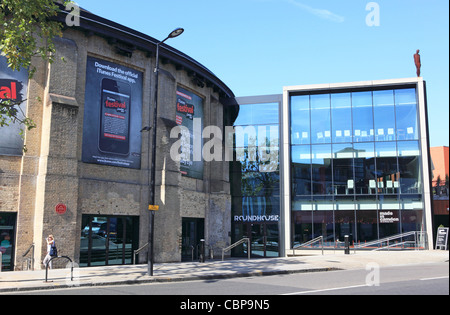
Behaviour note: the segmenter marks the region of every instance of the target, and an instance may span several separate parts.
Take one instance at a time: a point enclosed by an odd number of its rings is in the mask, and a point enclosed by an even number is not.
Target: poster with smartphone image
[[[87,60],[87,69],[83,134],[83,145],[82,162],[137,169],[141,168],[141,146],[142,112],[142,72],[108,61],[89,56]]]

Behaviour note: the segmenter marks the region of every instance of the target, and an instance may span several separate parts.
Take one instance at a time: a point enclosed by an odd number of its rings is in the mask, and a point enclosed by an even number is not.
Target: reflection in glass
[[[322,94],[318,95],[311,95],[311,121],[314,122],[311,126],[311,138],[313,144],[327,143],[331,143],[331,119],[330,98],[330,94]]]
[[[416,89],[402,89],[400,90],[395,90],[396,115],[397,123],[397,130],[398,140],[418,140],[418,127],[417,112]]]
[[[291,132],[292,144],[311,144],[310,115],[310,111],[309,94],[304,96],[295,96],[291,97]]]
[[[372,92],[356,92],[352,94],[353,123],[354,142],[361,142],[374,141],[373,113],[372,98]]]
[[[292,198],[299,196],[311,195],[311,147],[308,145],[304,145],[300,146],[293,146],[292,149]]]
[[[402,194],[417,194],[421,193],[421,189],[420,185],[421,181],[420,150],[418,141],[399,141],[398,144],[399,157],[398,158],[399,163],[400,179],[400,189]]]
[[[333,195],[332,182],[332,162],[331,145],[312,145],[312,175],[313,195]]]
[[[333,165],[334,195],[353,195],[355,190],[355,182],[353,172],[354,169],[353,164],[354,152],[353,148],[351,144],[334,144],[333,147]]]
[[[394,94],[392,90],[385,91],[373,91],[374,114],[375,130],[374,128],[375,138],[376,141],[391,141],[396,140],[395,135],[395,131],[396,127],[395,120]]]
[[[354,143],[355,157],[354,163],[355,167],[355,193],[358,195],[364,195],[375,194],[376,185],[375,164],[375,158],[374,145],[373,141],[368,143]]]
[[[337,143],[352,142],[353,138],[351,124],[352,118],[351,95],[350,93],[340,93],[338,94],[331,94],[332,123],[332,142]]]
[[[377,190],[378,194],[396,194],[398,191],[399,174],[397,166],[397,151],[396,142],[378,142],[375,144],[376,150],[377,185]]]

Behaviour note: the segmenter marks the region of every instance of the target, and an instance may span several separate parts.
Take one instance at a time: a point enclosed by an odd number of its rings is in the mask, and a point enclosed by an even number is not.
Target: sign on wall
[[[176,123],[181,126],[186,127],[189,132],[187,135],[182,135],[182,138],[191,140],[183,143],[180,150],[185,154],[181,154],[180,166],[180,170],[183,176],[199,179],[203,179],[203,160],[201,154],[197,157],[197,154],[194,154],[194,147],[203,147],[203,140],[202,136],[203,124],[203,99],[197,95],[178,86],[177,93],[176,116]]]
[[[84,117],[82,162],[137,169],[141,168],[141,153],[142,101],[143,73],[133,69],[104,60],[88,56],[87,62]]]
[[[21,105],[16,107],[18,116],[20,117],[26,114],[26,103],[28,88],[28,71],[24,69],[18,71],[14,71],[8,67],[7,61],[6,57],[0,56],[0,101],[2,102],[8,100]],[[0,127],[1,132],[0,143],[0,155],[22,155],[24,142],[20,134],[20,132],[23,128],[22,124],[10,122],[8,126]]]

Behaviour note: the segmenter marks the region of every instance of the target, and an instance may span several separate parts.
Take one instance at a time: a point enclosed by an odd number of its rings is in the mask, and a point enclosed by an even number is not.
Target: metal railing
[[[404,245],[409,244],[413,244],[413,249],[418,250],[421,248],[425,249],[428,247],[428,243],[427,236],[426,232],[412,231],[414,232],[409,232],[391,236],[386,238],[381,239],[354,246],[354,252],[359,249],[370,247],[377,245],[381,245],[376,248],[372,250],[375,251],[386,249],[390,250],[389,249],[393,247],[397,247],[401,246],[402,249],[404,249]],[[413,237],[413,240],[404,240],[409,237]],[[394,242],[392,241],[399,240],[400,238],[400,242]]]
[[[142,251],[148,247],[149,243],[146,244],[142,246],[142,247],[138,249],[133,251],[133,265],[137,264],[136,263],[136,255],[137,255]]]
[[[222,261],[224,261],[224,258],[225,252],[231,251],[231,249],[232,249],[246,242],[247,242],[247,246],[248,258],[250,261],[251,257],[251,249],[250,238],[244,238],[239,241],[227,247],[222,249]]]
[[[22,258],[24,258],[28,255],[30,251],[32,252],[31,257],[32,258],[27,258],[24,262],[26,262],[27,266],[27,270],[31,270],[34,271],[34,259],[35,243],[32,243],[32,244],[28,249],[22,256]],[[23,266],[23,262],[22,264],[22,269],[24,269]]]
[[[300,248],[310,246],[318,242],[322,243],[321,244],[322,255],[324,255],[324,247],[323,236],[320,236],[316,238],[305,243],[297,245],[293,247],[293,254],[295,257],[295,250]]]

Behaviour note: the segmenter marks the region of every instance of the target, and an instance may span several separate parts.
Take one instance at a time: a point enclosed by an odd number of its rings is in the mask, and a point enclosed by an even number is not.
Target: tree
[[[55,36],[62,37],[62,24],[53,19],[60,11],[59,6],[52,0],[0,0],[0,26],[1,30],[0,41],[0,49],[1,55],[6,57],[8,62],[8,67],[16,71],[23,69],[28,69],[30,79],[34,74],[36,69],[32,64],[33,57],[40,57],[44,60],[51,62],[54,60],[55,47],[52,40]],[[6,98],[0,100],[0,128],[18,122],[30,130],[36,127],[33,121],[22,113],[18,103]],[[57,1],[66,5],[69,1]]]

